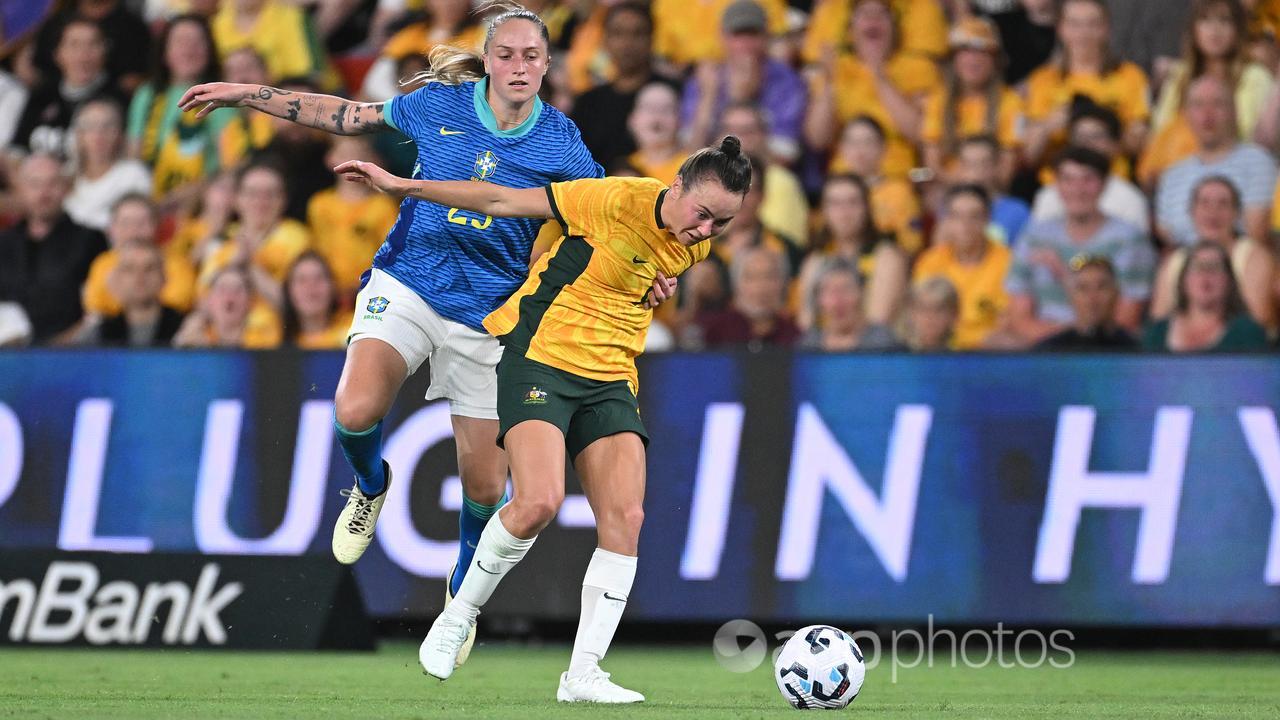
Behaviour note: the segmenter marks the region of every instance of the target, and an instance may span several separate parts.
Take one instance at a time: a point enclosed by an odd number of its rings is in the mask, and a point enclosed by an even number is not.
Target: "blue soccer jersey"
[[[500,130],[486,98],[486,80],[451,85],[434,82],[388,102],[383,114],[389,124],[414,140],[418,149],[413,179],[445,181],[486,181],[513,188],[543,187],[557,181],[603,176],[604,172],[582,142],[579,130],[564,114],[535,98],[531,115],[516,129]],[[482,319],[501,304],[526,280],[532,246],[543,220],[525,218],[498,218],[407,197],[402,203],[398,218],[372,263],[417,293],[441,316],[483,332]]]

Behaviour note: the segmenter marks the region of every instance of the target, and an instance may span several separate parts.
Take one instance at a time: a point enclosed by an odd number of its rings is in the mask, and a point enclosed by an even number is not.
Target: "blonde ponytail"
[[[428,54],[428,68],[401,82],[405,87],[430,82],[455,85],[465,82],[476,82],[485,76],[483,58],[475,52],[452,46],[441,44],[434,47]]]

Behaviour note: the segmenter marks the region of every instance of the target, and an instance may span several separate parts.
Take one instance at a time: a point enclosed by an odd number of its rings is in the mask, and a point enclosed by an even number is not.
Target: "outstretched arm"
[[[406,179],[395,176],[373,163],[355,160],[343,163],[335,168],[335,172],[351,181],[363,183],[381,192],[398,197],[410,197],[497,217],[516,217],[549,218],[554,217],[545,188],[514,189],[486,182],[462,181],[431,181]]]
[[[379,131],[388,127],[384,114],[384,103],[360,103],[329,95],[295,92],[268,86],[227,83],[208,83],[190,87],[179,101],[180,110],[187,111],[199,108],[195,118],[202,118],[218,107],[249,107],[271,115],[340,135],[355,135]]]

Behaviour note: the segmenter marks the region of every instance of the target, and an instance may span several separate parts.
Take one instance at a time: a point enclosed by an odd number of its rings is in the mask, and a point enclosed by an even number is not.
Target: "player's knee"
[[[643,525],[645,514],[642,504],[637,503],[633,505],[623,508],[620,514],[620,527],[627,536],[635,538],[639,536],[640,530]]]
[[[385,411],[377,402],[370,398],[355,394],[340,391],[335,398],[335,418],[342,427],[352,432],[362,432],[370,428],[382,419]]]
[[[548,491],[544,493],[534,494],[520,502],[520,514],[525,518],[527,523],[539,530],[551,522],[558,512],[563,500],[563,492]],[[521,497],[517,495],[517,501]]]

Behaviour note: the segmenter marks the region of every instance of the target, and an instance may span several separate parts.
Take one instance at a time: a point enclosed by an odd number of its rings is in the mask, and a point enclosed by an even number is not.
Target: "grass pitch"
[[[565,645],[535,648],[500,645],[478,646],[469,663],[445,684],[420,674],[415,645],[396,641],[371,654],[307,653],[258,653],[168,650],[0,650],[0,718],[344,718],[626,718],[755,718],[794,717],[777,692],[766,666],[747,674],[731,674],[716,663],[709,648],[620,647],[611,652],[605,666],[625,685],[647,694],[645,705],[618,708],[558,705],[554,699],[557,679],[570,653]],[[1090,718],[1280,718],[1280,655],[1261,653],[1140,652],[1113,653],[1077,649],[1074,665],[1068,669],[932,668],[899,669],[894,683],[887,665],[870,670],[861,695],[846,712],[874,718]]]

